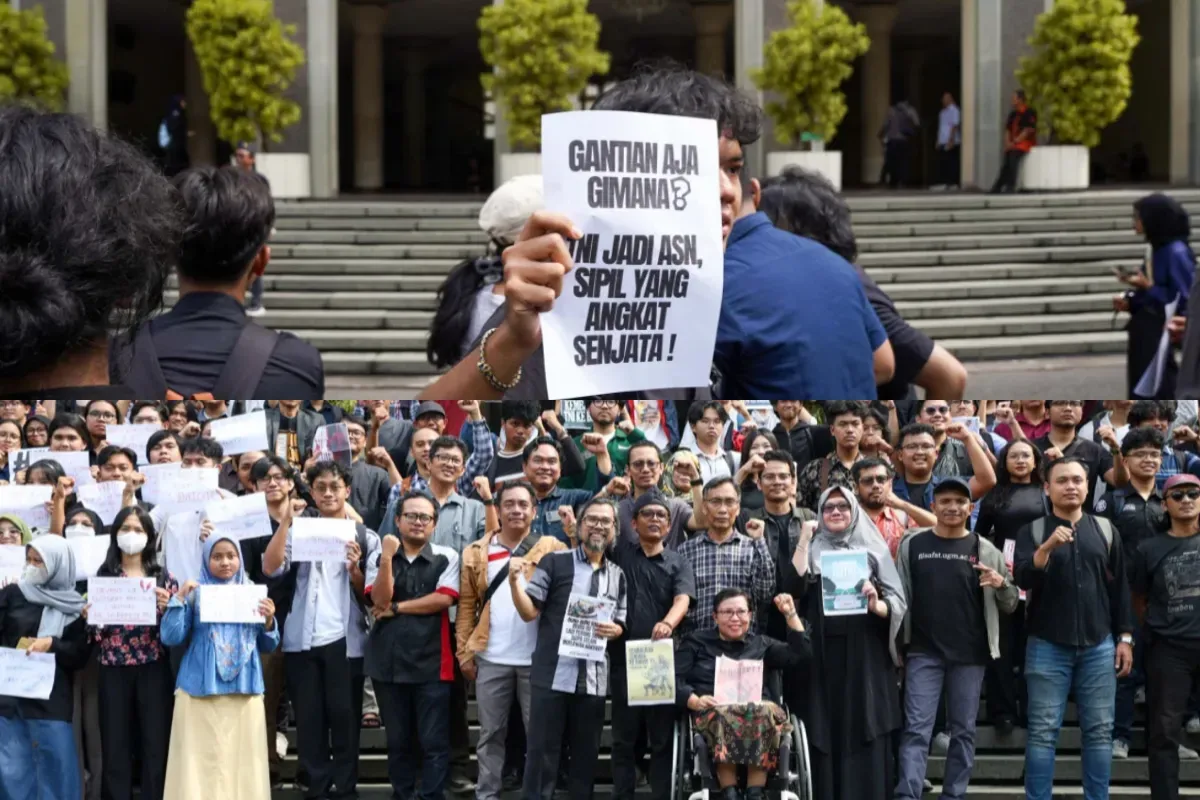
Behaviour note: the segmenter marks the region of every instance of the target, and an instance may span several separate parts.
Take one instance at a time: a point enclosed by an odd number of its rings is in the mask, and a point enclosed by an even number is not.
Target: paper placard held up
[[[715,668],[714,697],[719,705],[758,703],[762,701],[763,672],[763,662],[759,660],[736,660],[718,655]]]
[[[158,624],[157,614],[156,581],[151,578],[107,578],[93,577],[88,580],[87,599],[89,605],[87,621],[89,626],[133,625],[153,626]]]
[[[708,386],[723,285],[723,252],[717,127],[713,120],[613,111],[585,111],[550,114],[543,117],[542,154],[546,208],[569,217],[584,237],[570,244],[575,267],[566,277],[562,294],[542,322],[548,396],[554,398],[671,387]]]
[[[258,604],[267,594],[267,586],[259,584],[207,584],[200,587],[200,613],[201,623],[252,623],[263,624],[264,620],[258,611]]]
[[[861,549],[849,549],[836,552],[826,551],[821,554],[820,565],[822,584],[823,612],[825,616],[858,615],[869,613],[867,597],[861,592],[865,582],[870,579],[870,565],[868,551]]]
[[[238,540],[272,535],[271,520],[267,509],[266,495],[260,492],[239,497],[211,502],[205,506],[205,513],[215,530],[215,535],[226,536]]]
[[[674,641],[669,638],[657,640],[632,640],[626,642],[625,647],[628,705],[672,705],[675,701]]]
[[[560,637],[559,650],[560,656],[594,661],[603,661],[606,656],[606,640],[596,633],[596,623],[610,623],[615,609],[615,603],[610,599],[572,592],[570,596]]]
[[[137,465],[148,464],[148,459],[146,450],[149,438],[154,434],[163,430],[162,426],[153,424],[127,424],[125,425],[112,425],[106,427],[106,441],[108,445],[119,446],[129,448],[137,454]]]
[[[321,426],[315,432],[313,448],[313,453],[319,461],[336,461],[349,469],[353,465],[347,424],[343,423]]]
[[[158,484],[157,491],[160,505],[172,514],[188,511],[203,510],[208,503],[221,498],[218,490],[219,470],[215,468],[191,468],[181,469],[176,473],[163,476]]]
[[[50,653],[32,653],[12,648],[0,648],[0,696],[17,697],[31,699],[48,700],[52,692],[56,668],[55,655]]]
[[[0,545],[0,587],[17,581],[22,574],[26,561],[26,548],[22,545]]]
[[[140,466],[138,470],[146,479],[141,489],[141,495],[144,502],[156,505],[160,505],[159,492],[160,486],[167,481],[172,479],[182,470],[182,464],[178,462],[170,463]]]
[[[100,566],[104,563],[111,543],[111,534],[101,536],[86,536],[67,539],[68,546],[75,556],[76,580],[82,580],[96,575]]]
[[[213,421],[210,427],[210,435],[222,445],[225,455],[230,456],[252,451],[268,452],[266,413],[261,411],[248,414],[234,416]]]
[[[356,539],[356,526],[353,520],[345,519],[307,518],[301,517],[292,519],[291,528],[291,558],[293,562],[346,562],[346,545]]]
[[[79,501],[88,509],[98,514],[105,525],[111,525],[117,515],[121,510],[124,491],[126,483],[120,480],[100,482],[78,487],[76,491]]]
[[[200,513],[195,511],[187,511],[169,517],[164,538],[164,553],[166,568],[173,574],[180,585],[189,580],[199,580],[202,574],[203,545],[200,539],[202,519]]]
[[[88,451],[52,451],[48,448],[32,448],[16,451],[9,456],[17,472],[25,470],[34,463],[43,460],[52,460],[57,462],[63,469],[66,475],[74,479],[78,487],[95,482],[91,474],[90,457]]]
[[[37,485],[9,485],[0,487],[0,513],[12,513],[32,528],[44,531],[49,530],[50,516],[45,504],[50,501],[53,489],[49,486]]]

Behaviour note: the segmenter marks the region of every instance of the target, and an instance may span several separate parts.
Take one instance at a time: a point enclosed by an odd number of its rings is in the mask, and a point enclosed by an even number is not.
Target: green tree
[[[543,114],[572,109],[572,100],[581,94],[593,76],[607,74],[610,64],[609,55],[598,49],[600,22],[587,9],[587,0],[504,0],[503,4],[485,6],[479,19],[480,48],[483,59],[494,71],[481,75],[484,89],[503,104],[510,140],[514,147],[537,149],[541,141],[541,118]]]
[[[1093,147],[1099,143],[1101,131],[1119,117],[1125,109],[1132,90],[1130,59],[1139,41],[1136,16],[1125,13],[1125,0],[1056,0],[1053,7],[1039,16],[1029,43],[1033,49],[1033,55],[1022,58],[1016,77],[1039,115],[1039,122],[1053,140]]]
[[[69,73],[65,64],[54,59],[55,45],[46,37],[46,25],[41,6],[18,11],[5,2],[0,4],[0,102],[15,100],[28,102],[55,111],[63,109],[65,93],[69,82]]]
[[[284,96],[304,58],[303,49],[291,39],[295,34],[295,26],[283,25],[275,15],[272,0],[195,0],[187,12],[187,32],[195,50],[210,104],[210,114],[218,135],[227,142],[250,141],[281,141],[283,130],[300,121],[300,105]]]
[[[869,50],[870,42],[863,24],[852,22],[840,8],[831,4],[820,7],[812,0],[790,0],[787,9],[791,24],[772,33],[763,49],[764,65],[750,75],[760,90],[774,93],[775,97],[765,104],[765,110],[775,123],[776,137],[780,143],[795,145],[807,132],[827,141],[833,138],[847,111],[847,105],[841,86],[852,75],[854,62]]]

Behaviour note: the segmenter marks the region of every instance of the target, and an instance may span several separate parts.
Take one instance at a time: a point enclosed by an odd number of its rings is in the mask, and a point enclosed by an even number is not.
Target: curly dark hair
[[[202,284],[218,285],[231,283],[244,277],[256,256],[267,242],[275,221],[275,206],[268,186],[257,174],[227,166],[194,168],[181,173],[173,179],[182,200],[187,224],[182,245],[179,268],[180,274]]]
[[[765,212],[777,228],[817,241],[852,264],[858,256],[857,245],[851,222],[851,211],[846,201],[826,178],[814,171],[793,166],[785,169],[781,175],[765,179],[761,183],[761,200],[759,210]]]
[[[0,382],[23,379],[71,355],[96,348],[117,331],[138,327],[161,308],[167,278],[177,259],[182,225],[175,191],[150,161],[130,145],[99,131],[74,115],[42,112],[19,104],[0,109],[0,241]]]

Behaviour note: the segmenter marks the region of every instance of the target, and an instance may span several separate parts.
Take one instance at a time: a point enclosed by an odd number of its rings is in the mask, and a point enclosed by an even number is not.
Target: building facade
[[[283,157],[308,191],[318,198],[354,192],[478,193],[490,190],[498,154],[507,151],[503,124],[481,89],[476,21],[486,0],[275,0],[276,14],[294,29],[307,58],[288,94],[302,106],[302,120],[266,151]],[[1015,72],[1036,18],[1053,0],[831,0],[865,25],[872,45],[845,86],[850,112],[829,148],[843,152],[844,185],[852,188],[876,182],[884,155],[877,135],[890,103],[904,98],[917,108],[923,122],[911,170],[917,183],[930,177],[940,98],[948,90],[959,101],[963,120],[962,176],[966,185],[990,186],[1002,161],[1003,123],[1016,82]],[[182,26],[188,0],[19,0],[44,7],[51,38],[70,71],[69,109],[129,138],[149,144],[171,95],[188,97],[192,163],[218,163],[228,156],[228,144],[218,142],[208,119],[203,85]],[[1133,60],[1134,92],[1127,110],[1091,154],[1097,183],[1124,181],[1131,152],[1143,151],[1153,182],[1200,184],[1200,0],[1126,0],[1143,36]],[[667,57],[728,79],[755,95],[749,72],[760,65],[765,38],[786,22],[786,0],[590,0],[603,25],[601,47],[612,54],[612,70],[602,81],[619,80],[641,60]],[[768,121],[762,141],[748,153],[751,174],[762,175],[768,151],[793,149],[776,142]]]

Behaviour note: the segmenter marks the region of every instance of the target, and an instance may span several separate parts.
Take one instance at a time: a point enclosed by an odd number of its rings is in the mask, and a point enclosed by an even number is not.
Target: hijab
[[[1152,248],[1156,250],[1177,241],[1181,241],[1187,244],[1190,237],[1190,219],[1188,213],[1178,201],[1167,195],[1160,193],[1154,193],[1140,199],[1133,205],[1141,222],[1145,238]]]
[[[22,537],[21,544],[28,545],[33,538],[31,529],[25,521],[20,517],[11,513],[0,514],[0,521],[6,520],[10,522],[20,530]]]
[[[208,634],[214,646],[217,673],[221,680],[227,682],[234,680],[244,666],[248,664],[256,651],[258,630],[256,625],[241,623],[212,623],[208,626]],[[200,585],[235,585],[248,583],[240,545],[236,539],[214,535],[207,538],[203,545]],[[230,542],[237,550],[239,557],[239,567],[237,573],[229,580],[221,580],[212,575],[209,568],[209,562],[213,550],[219,542]],[[203,591],[195,593],[195,613],[199,619],[199,605]]]
[[[47,582],[41,585],[34,585],[23,579],[17,583],[26,600],[43,608],[38,630],[37,637],[62,637],[63,630],[79,618],[85,603],[84,598],[75,590],[76,572],[74,555],[64,538],[54,535],[38,537],[28,545],[40,555],[45,565],[49,576]]]
[[[700,468],[698,458],[690,450],[679,449],[669,457],[665,466],[663,477],[660,483],[660,490],[668,497],[678,497],[685,500],[691,505],[692,499],[690,490],[681,494],[674,486],[674,471],[679,462],[684,461],[690,463],[699,476]]]
[[[901,662],[895,643],[906,612],[906,596],[890,550],[885,539],[861,508],[853,493],[843,487],[833,486],[823,491],[818,504],[818,527],[809,546],[809,561],[806,571],[819,576],[821,556],[825,552],[854,549],[867,550],[873,577],[881,587],[880,597],[889,607],[889,647],[897,666]],[[826,528],[822,510],[834,492],[841,495],[850,505],[850,523],[844,531],[835,534]]]

